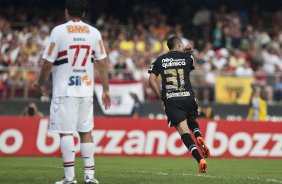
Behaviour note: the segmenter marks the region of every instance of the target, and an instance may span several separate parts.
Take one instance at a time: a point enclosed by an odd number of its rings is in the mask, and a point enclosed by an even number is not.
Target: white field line
[[[222,176],[214,176],[206,174],[198,174],[184,173],[174,174],[163,172],[154,172],[142,170],[132,170],[134,171],[129,171],[131,172],[147,174],[164,175],[166,176],[171,175],[189,176],[202,177],[214,179],[230,179],[230,177]],[[243,177],[240,179],[246,179],[255,180],[263,182],[276,183],[278,183],[282,184],[282,180],[272,179],[265,179],[257,177],[250,177],[246,176],[248,177]],[[234,177],[241,177],[238,175]]]
[[[165,176],[172,175],[189,176],[202,177],[214,179],[230,179],[230,177],[222,176],[214,176],[206,174],[197,174],[185,173],[173,174],[165,172],[156,172],[141,170],[133,170],[129,172],[137,173],[148,174],[161,175]],[[265,179],[257,177],[252,177],[246,176],[248,177],[242,177],[241,179],[257,180],[258,181],[272,183],[277,183],[282,184],[282,180],[273,179],[269,178]],[[60,167],[56,166],[51,168],[61,169],[64,167]],[[77,168],[75,169],[83,170],[83,168]],[[237,176],[233,176],[238,178],[240,177],[238,174]]]

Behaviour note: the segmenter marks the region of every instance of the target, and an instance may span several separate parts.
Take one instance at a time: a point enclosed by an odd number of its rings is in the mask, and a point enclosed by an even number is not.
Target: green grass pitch
[[[152,158],[120,157],[96,157],[96,176],[101,184],[179,184],[188,183],[195,184],[199,183],[216,184],[240,184],[244,183],[248,184],[253,183],[253,184],[282,183],[282,159],[271,160],[261,159],[207,159],[208,163],[207,174],[198,174],[198,167],[196,161],[191,158]],[[52,184],[63,176],[63,172],[61,158],[53,157],[0,157],[0,184]],[[76,176],[79,183],[83,183],[83,164],[82,159],[78,157],[76,160]]]

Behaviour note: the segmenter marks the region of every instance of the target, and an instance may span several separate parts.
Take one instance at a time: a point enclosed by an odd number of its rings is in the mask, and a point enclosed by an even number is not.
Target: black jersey
[[[152,73],[156,75],[156,76],[161,75],[162,81],[162,100],[175,99],[181,97],[194,97],[190,80],[190,73],[194,68],[193,64],[194,58],[190,53],[179,52],[175,51],[171,51],[167,53],[160,56],[156,60],[151,66],[148,73]]]

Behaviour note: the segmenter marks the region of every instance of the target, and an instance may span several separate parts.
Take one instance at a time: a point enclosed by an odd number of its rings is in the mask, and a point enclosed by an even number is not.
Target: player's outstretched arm
[[[111,98],[109,92],[109,86],[108,69],[108,60],[106,59],[102,59],[104,60],[99,60],[97,61],[98,69],[99,73],[103,88],[103,92],[102,99],[103,104],[105,107],[105,109],[109,109],[111,105]]]
[[[49,76],[51,72],[53,65],[53,63],[46,60],[45,60],[43,65],[42,65],[40,73],[37,81],[34,85],[35,90],[36,94],[38,94],[40,96],[45,95],[42,88],[45,82]]]

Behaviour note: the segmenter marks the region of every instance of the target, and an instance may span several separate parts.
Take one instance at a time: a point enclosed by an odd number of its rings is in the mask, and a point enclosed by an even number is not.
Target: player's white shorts
[[[93,98],[94,97],[91,96],[87,97],[56,97],[52,98],[50,109],[50,121],[49,130],[53,132],[64,133],[74,133],[75,131],[82,132],[88,132],[92,130],[94,126],[93,117]]]

